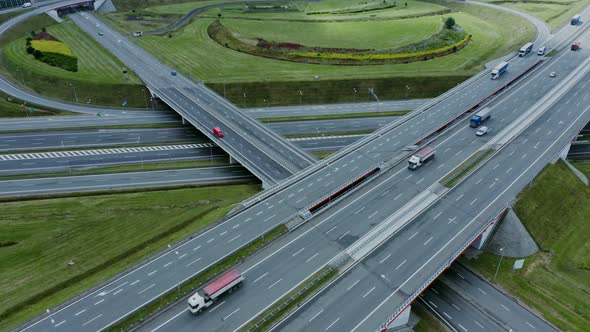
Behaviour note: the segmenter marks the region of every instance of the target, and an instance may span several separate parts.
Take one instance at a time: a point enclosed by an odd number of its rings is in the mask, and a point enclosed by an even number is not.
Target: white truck
[[[435,150],[431,147],[429,146],[425,146],[419,150],[411,156],[408,162],[409,162],[408,168],[411,170],[414,170],[418,168],[427,163],[433,159],[435,154]]]
[[[192,295],[188,300],[189,311],[194,315],[196,315],[206,308],[212,305],[218,297],[225,293],[230,293],[240,287],[244,279],[242,275],[237,270],[233,270],[223,275]]]
[[[32,6],[31,2],[25,2],[22,4],[22,8],[28,8]]]
[[[523,57],[525,56],[532,51],[533,47],[533,43],[530,42],[524,45],[523,45],[519,51],[518,55],[519,57]]]
[[[494,80],[496,79],[503,73],[508,69],[508,62],[502,62],[492,69],[491,74],[491,79]]]

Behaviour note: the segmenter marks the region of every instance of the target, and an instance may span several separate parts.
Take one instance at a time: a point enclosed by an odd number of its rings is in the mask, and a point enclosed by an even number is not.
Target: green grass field
[[[72,21],[66,21],[61,24],[49,23],[36,17],[30,24],[40,30],[39,26],[47,25],[47,31],[67,45],[78,59],[79,72],[72,72],[48,65],[40,61],[36,60],[25,52],[25,38],[29,35],[23,31],[26,27],[19,27],[3,40],[3,57],[2,62],[5,70],[11,78],[39,93],[48,96],[76,102],[120,106],[124,98],[128,101],[128,107],[145,107],[146,101],[149,97],[140,80],[131,72],[126,75],[122,73],[123,64],[82,31]]]
[[[143,257],[155,252],[220,218],[234,205],[255,194],[259,190],[257,185],[236,185],[122,194],[0,203],[0,243],[15,241],[16,245],[0,247],[0,310],[0,330],[4,330],[27,319],[134,264]],[[67,266],[70,261],[76,262],[74,266]]]
[[[562,161],[554,165],[550,165],[534,180],[533,184],[519,195],[515,210],[541,249],[539,253],[527,258],[523,270],[512,271],[513,259],[505,259],[502,264],[496,281],[513,294],[540,312],[550,321],[563,331],[587,331],[590,323],[590,248],[588,237],[590,229],[590,188],[581,183]],[[493,277],[499,257],[486,253],[476,260],[465,263],[477,269],[489,278]],[[589,175],[590,169],[586,164],[582,169]]]
[[[242,38],[261,38],[266,40],[295,43],[311,47],[316,46],[338,48],[381,49],[399,47],[426,39],[439,31],[442,27],[441,17],[433,16],[428,16],[412,19],[393,21],[328,22],[290,22],[286,25],[284,21],[261,21],[224,19],[223,24],[229,26],[231,31]]]
[[[553,31],[568,23],[571,18],[585,7],[590,4],[590,0],[558,0],[522,1],[510,1],[488,0],[482,0],[482,1],[496,4],[512,8],[535,16],[546,22]]]
[[[147,49],[164,62],[182,72],[208,82],[221,82],[313,80],[316,74],[320,80],[410,76],[420,76],[424,77],[473,74],[481,69],[483,62],[504,54],[531,38],[535,34],[532,25],[517,16],[509,15],[494,9],[473,8],[465,4],[443,3],[447,7],[462,11],[451,14],[460,25],[473,35],[473,41],[464,49],[455,54],[432,60],[408,64],[367,66],[340,66],[301,64],[258,57],[231,50],[212,41],[207,34],[206,28],[213,20],[209,18],[200,18],[174,32],[172,38],[165,36],[146,36],[134,39],[139,45]],[[281,29],[279,36],[290,41],[298,40],[311,41],[310,31],[323,29],[328,30],[335,26],[334,31],[353,31],[355,27],[363,26],[365,35],[374,34],[370,24],[363,22],[320,23],[310,30],[292,29],[290,37],[287,30]],[[230,19],[222,19],[223,23],[231,29],[235,27],[251,34],[262,24],[253,20]],[[376,37],[367,37],[374,46],[390,45],[396,41],[389,42],[387,33],[379,33]],[[434,18],[407,19],[408,22],[425,22],[433,25]],[[325,41],[338,34],[327,31],[320,37]],[[405,20],[389,20],[388,23],[394,26]],[[356,41],[362,40],[362,31],[355,34]],[[334,45],[345,45],[342,40],[334,41]],[[369,22],[384,27],[382,21]],[[264,22],[278,27],[280,22]],[[442,4],[430,4],[434,8],[440,8]],[[411,27],[414,32],[419,33],[417,27]],[[351,43],[348,47],[356,47],[355,43]],[[114,17],[110,22],[116,24]],[[519,29],[514,28],[517,21]],[[291,14],[284,14],[286,19]],[[262,35],[270,33],[261,31]]]

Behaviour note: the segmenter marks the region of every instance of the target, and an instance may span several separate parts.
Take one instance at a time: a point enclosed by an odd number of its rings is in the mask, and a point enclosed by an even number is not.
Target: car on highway
[[[100,36],[103,36],[104,35],[103,32],[98,32],[99,37]]]
[[[177,74],[177,73],[174,69],[172,72],[171,70],[171,74],[172,76],[176,76]]]
[[[556,77],[556,72],[552,72],[548,75],[551,77]]]
[[[482,136],[486,134],[489,130],[490,129],[486,126],[483,126],[479,128],[476,132],[476,136]]]
[[[223,138],[224,137],[224,133],[222,131],[219,127],[214,127],[213,130],[214,135],[220,138]]]

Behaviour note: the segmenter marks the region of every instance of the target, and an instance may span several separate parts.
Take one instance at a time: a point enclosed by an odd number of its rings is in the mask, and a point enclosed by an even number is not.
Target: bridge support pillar
[[[401,327],[404,326],[408,325],[409,320],[411,311],[411,306],[408,306],[404,311],[399,314],[388,326],[386,331],[392,331],[396,330]]]
[[[569,144],[567,144],[559,154],[555,161],[553,162],[555,162],[559,159],[567,160],[567,157],[569,153],[569,151],[571,147],[571,143]]]
[[[48,15],[57,22],[60,23],[64,22],[62,21],[64,20],[60,18],[56,10],[50,10],[45,13]]]
[[[494,232],[496,228],[505,217],[510,209],[505,209],[495,217],[493,221],[476,239],[470,246],[478,250],[482,250],[482,249],[490,238]]]
[[[182,125],[185,125],[186,122],[184,117],[181,116],[182,121]]]

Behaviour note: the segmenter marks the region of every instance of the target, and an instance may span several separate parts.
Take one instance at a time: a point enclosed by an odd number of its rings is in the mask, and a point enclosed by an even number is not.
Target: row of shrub
[[[61,68],[68,71],[74,72],[78,72],[78,62],[77,57],[74,56],[69,48],[63,43],[56,40],[47,40],[46,38],[33,40],[35,36],[26,38],[26,52],[32,55],[36,59],[45,63],[51,66]]]
[[[340,53],[325,53],[303,52],[292,52],[291,55],[296,56],[310,58],[337,59],[342,60],[371,61],[374,60],[387,60],[414,59],[419,60],[436,56],[443,55],[455,52],[467,45],[471,38],[471,35],[466,35],[463,39],[451,45],[436,49],[427,50],[411,53],[370,53],[360,54],[350,53],[346,54]]]

